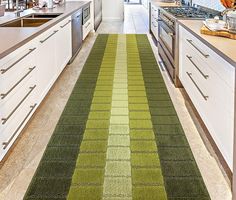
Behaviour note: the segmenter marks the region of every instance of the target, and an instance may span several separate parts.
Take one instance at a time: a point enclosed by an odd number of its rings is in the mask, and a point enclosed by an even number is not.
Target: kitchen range
[[[156,11],[156,15],[154,19],[156,23],[152,20],[151,29],[153,33],[152,27],[154,26],[158,31],[156,35],[155,35],[158,42],[158,51],[163,63],[168,71],[171,78],[177,87],[178,85],[178,79],[177,75],[178,65],[178,20],[199,19],[213,18],[216,16],[220,16],[220,12],[200,6],[196,5],[191,5],[191,3],[187,1],[183,1],[183,6],[177,7],[159,7]],[[191,41],[188,42],[191,43]]]

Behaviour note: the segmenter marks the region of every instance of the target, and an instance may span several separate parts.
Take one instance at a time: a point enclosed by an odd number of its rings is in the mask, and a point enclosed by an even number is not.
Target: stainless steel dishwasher
[[[82,35],[82,9],[81,9],[76,12],[76,13],[72,15],[72,57],[69,63],[73,62],[74,59],[78,53],[82,45],[82,40],[83,36]]]

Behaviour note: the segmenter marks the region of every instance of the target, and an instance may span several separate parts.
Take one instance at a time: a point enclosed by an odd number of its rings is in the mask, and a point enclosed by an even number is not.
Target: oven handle
[[[210,57],[209,56],[209,54],[206,54],[201,51],[193,42],[191,39],[186,39],[198,52],[206,58]]]
[[[167,34],[173,38],[175,35],[174,31],[173,31],[162,21],[160,21],[158,22],[159,26],[159,31],[161,27],[162,28],[163,28]]]

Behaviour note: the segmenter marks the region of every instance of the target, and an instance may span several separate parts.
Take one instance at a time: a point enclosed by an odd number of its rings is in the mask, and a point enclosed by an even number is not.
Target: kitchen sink
[[[23,18],[51,18],[49,19],[54,18],[55,18],[61,15],[63,13],[52,13],[48,14],[42,13],[35,13],[28,15]]]
[[[27,16],[20,18],[17,19],[0,25],[0,27],[36,27],[40,26],[49,21],[53,19],[54,18],[58,17],[61,14],[46,14],[34,13]]]
[[[51,20],[46,18],[45,19],[41,18],[42,19],[38,18],[22,18],[17,20],[16,20],[6,23],[0,26],[3,27],[36,27],[40,26],[45,23]]]

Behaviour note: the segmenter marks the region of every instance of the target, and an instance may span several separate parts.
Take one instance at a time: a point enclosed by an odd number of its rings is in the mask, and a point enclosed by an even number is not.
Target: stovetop
[[[220,15],[220,12],[211,10],[207,10],[200,7],[163,7],[163,9],[172,15],[177,18],[181,18],[188,19],[186,18],[194,19],[198,19],[213,18],[217,15]]]

